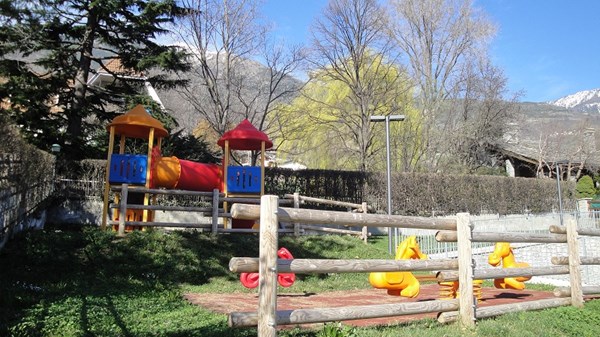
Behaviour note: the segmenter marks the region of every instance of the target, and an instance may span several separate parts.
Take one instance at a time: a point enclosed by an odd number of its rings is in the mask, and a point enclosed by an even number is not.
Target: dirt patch
[[[407,302],[427,301],[440,299],[439,292],[440,288],[437,284],[421,285],[421,290],[419,296],[413,299],[388,295],[386,290],[374,289],[330,292],[317,294],[313,293],[297,293],[279,294],[277,304],[279,310],[284,310],[367,305]],[[185,298],[192,303],[212,311],[225,314],[236,312],[257,312],[258,295],[254,293],[210,294],[186,293]],[[486,306],[525,301],[531,301],[554,297],[552,292],[528,290],[518,291],[489,288],[483,288],[481,300],[477,306]],[[385,325],[403,323],[411,320],[427,318],[436,318],[436,313],[423,314],[348,321],[344,323],[356,326]]]

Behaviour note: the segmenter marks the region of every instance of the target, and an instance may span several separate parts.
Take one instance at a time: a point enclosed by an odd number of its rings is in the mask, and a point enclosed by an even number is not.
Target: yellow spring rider
[[[497,242],[494,250],[488,257],[489,264],[495,267],[501,264],[503,268],[522,268],[529,267],[529,264],[524,262],[516,262],[513,251],[508,242]],[[524,282],[530,280],[532,277],[506,277],[508,278],[495,279],[494,282],[495,287],[501,289],[508,289],[523,290],[525,286]]]
[[[400,296],[412,298],[418,296],[420,289],[420,284],[417,278],[410,272],[373,272],[369,274],[369,281],[372,286],[378,289],[387,289],[388,295]],[[396,260],[415,259],[428,259],[427,255],[421,252],[415,236],[411,236],[406,239],[398,246],[395,258]]]

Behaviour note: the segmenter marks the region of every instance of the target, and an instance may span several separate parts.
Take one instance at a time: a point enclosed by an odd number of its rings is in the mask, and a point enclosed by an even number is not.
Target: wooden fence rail
[[[233,207],[237,209],[240,205],[253,206],[258,210],[260,206],[260,198],[225,197],[225,194],[215,189],[212,192],[147,188],[140,186],[133,186],[126,184],[118,186],[111,186],[109,191],[121,193],[117,203],[108,204],[109,209],[118,209],[121,215],[128,210],[165,211],[192,212],[203,213],[211,217],[210,223],[139,221],[126,220],[122,217],[117,221],[106,220],[106,223],[111,226],[116,225],[119,233],[123,234],[127,226],[133,226],[187,228],[196,228],[204,230],[210,230],[213,234],[222,233],[259,233],[259,230],[253,229],[225,228],[220,227],[219,218],[232,218],[232,213],[226,213],[220,205],[225,202],[234,204]],[[180,197],[198,197],[206,199],[207,206],[203,207],[193,206],[174,206],[155,204],[147,205],[127,203],[129,193],[161,195]],[[369,235],[366,226],[360,231],[338,228],[332,228],[308,224],[295,223],[293,229],[281,228],[277,232],[299,235],[309,231],[315,231],[342,234],[358,235],[366,242]],[[367,209],[366,202],[362,205],[315,198],[302,197],[295,194],[295,200],[287,199],[278,200],[279,206],[293,205],[299,207],[298,199],[303,198],[310,201],[317,201],[334,205],[357,206],[363,211]]]
[[[258,312],[230,313],[229,322],[231,327],[258,326],[258,336],[277,336],[277,325],[310,323],[393,316],[411,313],[438,312],[438,322],[460,321],[463,326],[473,326],[477,319],[494,316],[509,312],[541,309],[567,305],[583,306],[583,294],[600,293],[600,287],[582,287],[580,265],[600,262],[598,258],[578,256],[578,234],[597,235],[596,231],[578,229],[575,220],[568,221],[566,228],[555,229],[553,233],[540,234],[475,232],[470,222],[468,213],[459,213],[455,220],[428,219],[413,217],[283,208],[278,206],[278,198],[273,196],[263,196],[260,205],[234,205],[231,210],[232,216],[244,219],[260,219],[260,246],[258,258],[232,258],[229,265],[231,272],[259,272],[259,303]],[[277,311],[276,276],[278,272],[291,273],[367,272],[380,271],[414,271],[419,270],[443,270],[435,276],[438,281],[459,281],[459,299],[385,305],[287,310]],[[418,228],[441,230],[436,235],[441,241],[458,241],[458,259],[428,260],[377,260],[277,259],[277,221],[331,224],[348,223],[361,226],[382,227]],[[473,290],[473,280],[525,276],[555,275],[569,273],[570,287],[556,289],[557,298],[477,308]],[[483,269],[475,267],[471,248],[473,242],[526,242],[567,243],[568,257],[553,257],[554,266],[496,269]]]

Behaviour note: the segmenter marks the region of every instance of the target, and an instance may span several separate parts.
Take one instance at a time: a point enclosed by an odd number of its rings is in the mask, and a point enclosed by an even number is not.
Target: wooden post
[[[576,307],[583,307],[584,302],[583,298],[582,283],[580,265],[581,265],[579,251],[579,247],[577,229],[577,224],[575,219],[569,219],[567,222],[567,240],[569,263],[571,294],[571,304]]]
[[[223,190],[225,197],[228,197],[228,177],[229,155],[230,155],[229,150],[229,140],[225,140],[224,149],[223,162],[222,160],[223,165],[222,169],[223,179]],[[223,217],[223,228],[228,229],[230,225],[227,217]],[[223,212],[227,214],[229,205],[225,200],[223,203]]]
[[[119,208],[120,215],[119,216],[118,235],[122,237],[125,233],[125,225],[127,209],[128,189],[128,184],[123,183],[125,184],[122,184],[121,193],[121,198]]]
[[[265,164],[266,146],[265,141],[261,141],[261,183],[260,196],[264,195],[265,191]]]
[[[299,192],[298,194],[297,192],[293,194],[293,208],[298,209],[296,208],[300,208],[300,199]],[[300,235],[300,223],[296,222],[294,223],[293,224],[294,232],[294,236],[296,236],[296,237]]]
[[[213,189],[212,203],[213,207],[212,212],[212,235],[215,236],[218,234],[218,228],[219,200],[219,190],[217,189]]]
[[[149,133],[149,137],[147,149],[147,161],[146,176],[146,180],[145,187],[150,188],[151,167],[152,153],[152,146],[153,148],[155,129],[150,127]],[[149,222],[149,213],[147,209],[142,210],[142,222]],[[149,205],[150,193],[144,193],[144,205]]]
[[[367,226],[363,226],[362,229],[362,234],[365,245],[366,244],[368,243],[368,228]],[[368,212],[368,207],[366,202],[362,202],[362,212],[363,214],[367,214]]]
[[[258,302],[259,306],[258,311],[258,337],[268,337],[277,336],[276,328],[277,324],[276,318],[277,312],[277,262],[278,238],[277,234],[278,224],[278,218],[277,214],[278,204],[278,196],[266,195],[261,197],[260,220],[259,277]]]
[[[459,271],[459,314],[461,324],[465,327],[473,327],[475,324],[475,309],[476,301],[473,295],[473,271],[474,263],[472,257],[472,244],[471,240],[472,234],[472,230],[469,218],[469,213],[457,213],[457,232]]]

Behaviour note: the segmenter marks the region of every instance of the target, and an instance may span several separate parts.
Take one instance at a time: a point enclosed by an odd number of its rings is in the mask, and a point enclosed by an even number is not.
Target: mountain
[[[600,112],[600,88],[596,89],[588,90],[578,92],[561,98],[554,101],[547,102],[549,104],[570,109],[577,111],[586,112]]]
[[[504,136],[503,149],[536,161],[542,159],[551,162],[567,160],[571,162],[585,162],[596,167],[600,166],[600,147],[600,88],[575,93],[550,102],[527,102],[517,103],[518,114],[517,119],[510,126]]]
[[[258,112],[255,116],[244,116],[247,107],[241,102],[251,105],[251,111],[262,111],[270,98],[268,89],[272,74],[271,69],[260,63],[249,59],[238,59],[241,65],[236,66],[233,81],[235,83],[229,104],[231,111],[235,116],[232,123],[236,124],[246,117],[252,122],[258,121],[262,115]],[[200,77],[201,69],[197,59],[192,58],[192,69],[188,72],[180,75],[180,78],[188,80],[187,88],[196,96],[193,104],[187,96],[183,88],[157,88],[158,95],[167,110],[178,121],[180,128],[184,129],[186,134],[191,134],[194,130],[205,117],[198,110],[198,105],[209,105],[214,104],[205,84]],[[303,85],[302,81],[289,75],[282,79],[273,95],[279,98],[272,104],[285,103],[290,103],[296,95],[296,91]],[[223,62],[224,55],[219,55],[215,53],[208,56],[209,65],[217,70],[217,63]],[[216,85],[221,87],[221,94],[225,93],[224,82],[221,77]]]

